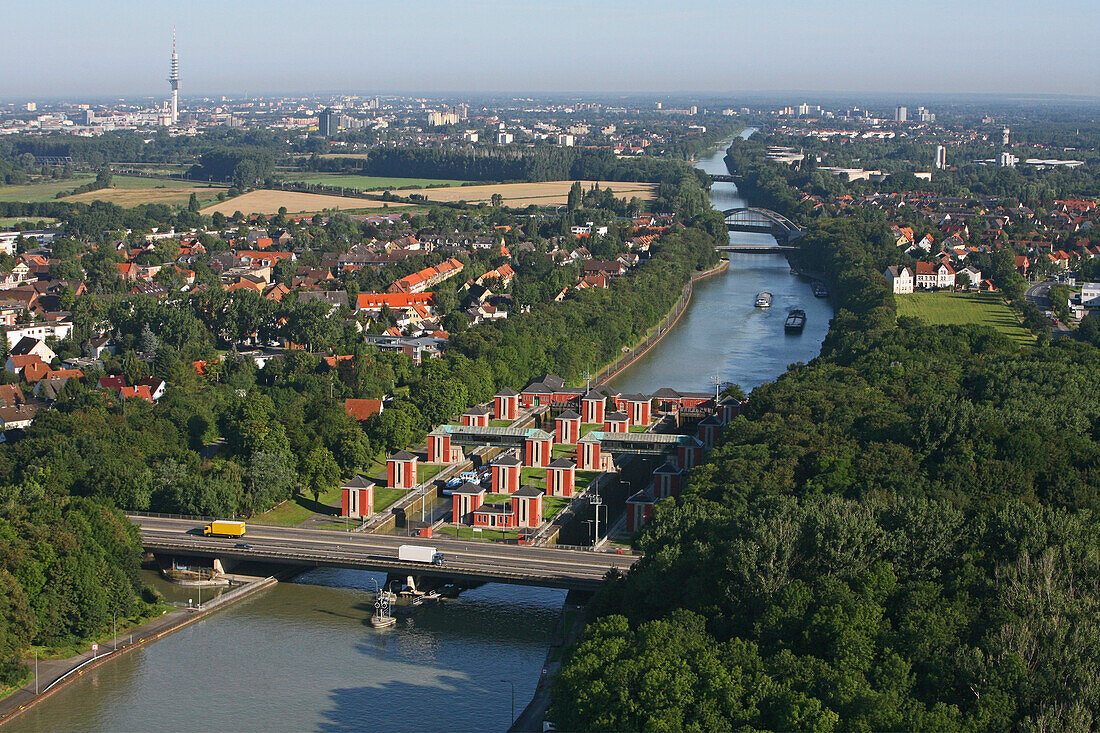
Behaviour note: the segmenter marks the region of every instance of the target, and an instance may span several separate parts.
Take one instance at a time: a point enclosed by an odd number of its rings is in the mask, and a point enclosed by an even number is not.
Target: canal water
[[[793,275],[783,255],[731,254],[729,270],[696,283],[692,301],[675,328],[645,355],[610,382],[623,393],[651,393],[665,386],[684,391],[713,391],[714,381],[738,383],[746,392],[779,376],[792,363],[810,361],[818,355],[833,313],[828,299],[814,297],[809,280]],[[710,193],[712,205],[721,211],[748,206],[733,183],[714,183]],[[696,166],[710,174],[727,174],[723,148],[699,161]],[[802,308],[807,314],[806,326],[800,334],[786,334],[783,324],[791,308]],[[776,241],[768,234],[730,232],[730,243],[774,245]],[[772,306],[766,310],[753,307],[758,293],[766,290],[774,296]]]
[[[384,576],[351,570],[318,569],[275,587],[96,670],[13,721],[11,731],[359,731],[501,731],[510,724],[513,685],[517,712],[530,700],[557,627],[565,591],[489,584],[400,620],[396,628],[378,632],[369,627],[372,578],[384,583]],[[733,254],[728,272],[697,283],[692,304],[672,333],[613,383],[624,391],[652,391],[663,386],[702,392],[711,388],[716,367],[719,380],[736,382],[749,389],[779,376],[791,362],[811,360],[818,353],[831,313],[826,301],[814,298],[807,283],[791,275],[782,256]],[[733,184],[716,183],[710,196],[717,209],[745,206]],[[806,309],[809,321],[801,336],[785,336],[782,322],[791,306]],[[711,173],[725,173],[722,149],[698,164]],[[752,308],[757,291],[770,290],[775,299],[769,312]],[[734,242],[772,242],[766,235],[731,234]],[[171,600],[184,603],[198,591],[171,589]]]

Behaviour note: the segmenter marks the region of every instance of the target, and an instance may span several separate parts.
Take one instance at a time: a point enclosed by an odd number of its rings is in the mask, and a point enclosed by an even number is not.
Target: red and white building
[[[606,402],[606,395],[594,390],[583,396],[581,402],[582,411],[581,411],[583,422],[591,424],[602,424],[605,422]]]
[[[576,479],[576,464],[571,460],[564,458],[557,458],[547,466],[546,475],[546,493],[551,496],[568,497],[573,496]]]
[[[524,465],[530,467],[539,467],[548,465],[551,460],[552,448],[554,440],[554,436],[538,429],[529,431],[524,443]]]
[[[653,495],[659,499],[677,496],[680,490],[683,471],[672,463],[666,462],[653,471]]]
[[[452,522],[459,524],[474,524],[473,513],[479,509],[484,502],[486,492],[484,488],[476,484],[467,482],[452,491]]]
[[[494,418],[513,421],[518,417],[520,401],[520,395],[513,390],[506,388],[494,396]]]
[[[581,424],[581,416],[572,410],[568,410],[555,417],[555,442],[559,444],[576,444],[580,438]]]
[[[417,484],[417,456],[407,451],[402,450],[389,457],[387,461],[387,484],[388,488],[407,489],[414,488]]]
[[[532,486],[525,486],[512,494],[512,512],[515,517],[514,526],[521,528],[536,528],[542,523],[544,491]]]
[[[465,411],[461,417],[461,422],[463,426],[484,427],[489,427],[491,416],[490,410],[482,406],[475,406]]]
[[[633,533],[639,531],[649,519],[653,517],[655,500],[646,491],[640,491],[626,500],[626,521],[627,531]]]
[[[613,433],[629,433],[630,419],[627,413],[623,412],[610,412],[605,415],[603,426],[604,432]]]
[[[492,487],[492,492],[499,494],[512,494],[519,490],[522,463],[512,452],[498,457],[490,463]]]
[[[361,476],[357,476],[342,487],[341,512],[340,516],[355,519],[369,517],[374,513],[374,493],[375,483]]]
[[[602,459],[601,452],[601,445],[598,439],[586,436],[581,438],[577,445],[577,467],[581,470],[601,470]]]

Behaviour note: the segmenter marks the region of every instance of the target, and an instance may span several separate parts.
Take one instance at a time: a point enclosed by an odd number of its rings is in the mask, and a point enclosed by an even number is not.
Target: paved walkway
[[[229,593],[223,594],[200,609],[182,608],[169,612],[115,638],[100,643],[98,652],[88,651],[70,658],[58,660],[39,660],[38,665],[37,695],[34,680],[0,702],[0,727],[23,710],[73,681],[81,678],[86,672],[99,666],[117,655],[126,653],[158,639],[208,615],[223,607],[276,583],[273,578],[263,579],[253,577],[253,582]],[[35,662],[33,658],[23,662],[33,669]],[[64,681],[58,682],[67,675]]]

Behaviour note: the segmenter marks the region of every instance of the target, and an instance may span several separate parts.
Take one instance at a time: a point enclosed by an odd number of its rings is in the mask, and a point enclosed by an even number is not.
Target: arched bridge
[[[727,228],[731,231],[772,234],[778,243],[774,246],[764,245],[735,245],[719,246],[721,250],[740,252],[783,252],[797,249],[788,245],[800,236],[802,231],[796,224],[784,216],[768,209],[753,207],[742,207],[723,212]]]

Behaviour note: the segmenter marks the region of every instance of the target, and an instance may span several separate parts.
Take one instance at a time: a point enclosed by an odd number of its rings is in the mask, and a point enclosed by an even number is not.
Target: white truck
[[[443,554],[438,552],[435,547],[431,547],[410,545],[401,545],[398,549],[398,559],[404,561],[426,563],[441,565],[443,564]]]

